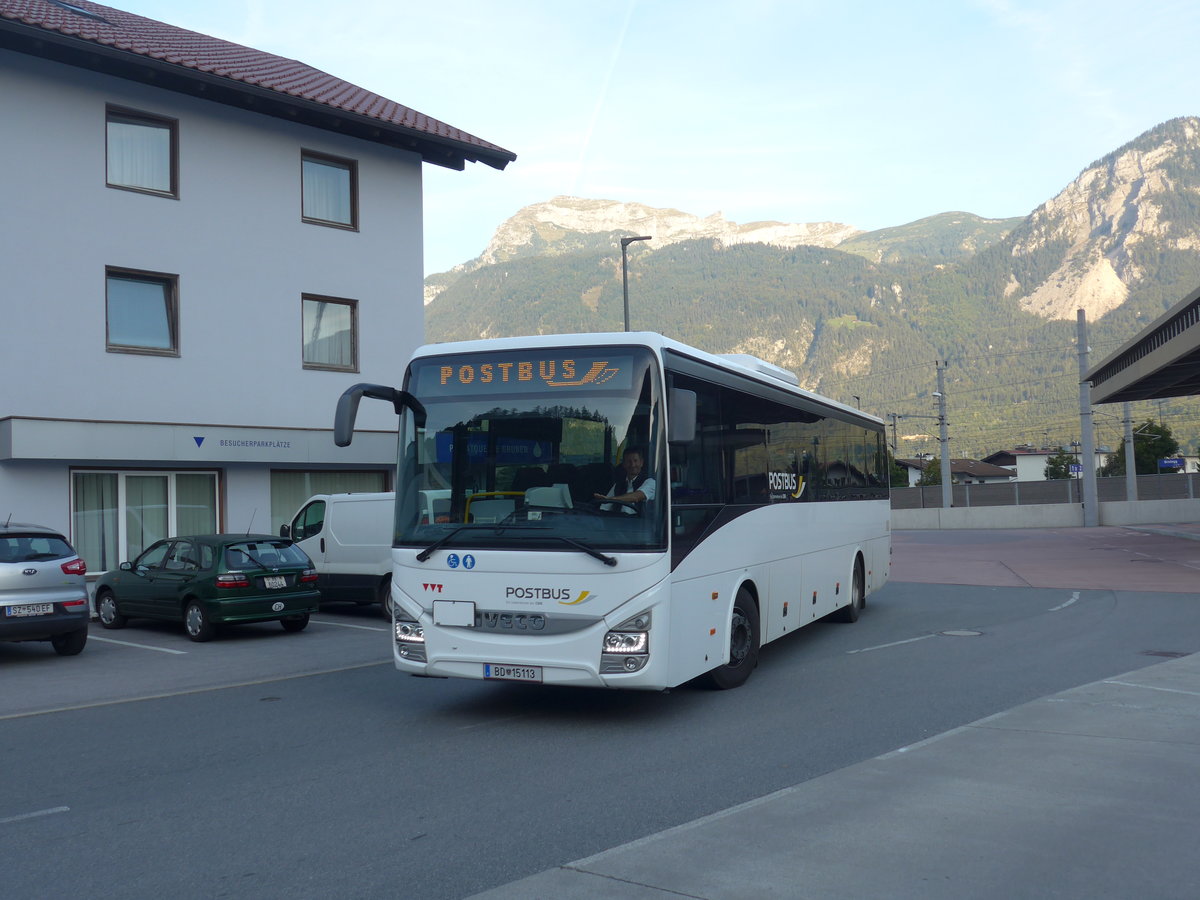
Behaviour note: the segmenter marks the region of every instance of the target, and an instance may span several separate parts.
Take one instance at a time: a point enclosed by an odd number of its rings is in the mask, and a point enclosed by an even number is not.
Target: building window
[[[177,198],[177,121],[112,107],[108,107],[106,116],[107,186]]]
[[[178,277],[173,275],[108,268],[106,272],[106,291],[107,349],[111,352],[123,352],[178,356]]]
[[[120,562],[132,560],[155,541],[178,534],[202,534],[217,532],[220,517],[217,473],[213,472],[76,471],[72,473],[72,537],[76,550],[88,565],[89,573],[116,569]]]
[[[357,305],[356,301],[304,295],[302,300],[303,350],[303,367],[309,369],[354,372],[358,372],[357,347]]]
[[[357,165],[355,161],[302,151],[302,217],[304,221],[316,224],[353,229],[357,229]]]
[[[382,492],[390,489],[387,483],[389,473],[381,470],[371,471],[352,470],[348,471],[271,471],[271,533],[278,533],[281,525],[289,523],[312,495],[355,492]]]

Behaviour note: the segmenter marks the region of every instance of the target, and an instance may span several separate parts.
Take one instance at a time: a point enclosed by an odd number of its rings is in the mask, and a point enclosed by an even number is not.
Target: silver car
[[[85,577],[86,565],[63,535],[53,529],[10,521],[0,525],[0,641],[49,641],[58,654],[68,656],[80,653],[87,642],[90,614]]]

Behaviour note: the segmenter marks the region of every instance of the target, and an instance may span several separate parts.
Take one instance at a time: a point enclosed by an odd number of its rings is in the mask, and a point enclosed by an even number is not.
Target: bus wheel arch
[[[721,690],[736,688],[745,683],[757,665],[761,641],[760,615],[757,594],[751,582],[745,582],[738,588],[730,613],[730,637],[729,660],[701,676],[701,682],[708,687]]]

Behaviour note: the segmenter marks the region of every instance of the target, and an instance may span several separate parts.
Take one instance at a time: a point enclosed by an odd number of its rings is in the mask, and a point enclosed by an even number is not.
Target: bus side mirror
[[[391,402],[397,415],[401,415],[405,408],[412,410],[417,428],[423,428],[426,420],[426,412],[422,404],[408,392],[385,386],[365,383],[361,383],[348,388],[339,398],[335,412],[334,439],[336,446],[342,447],[349,446],[352,440],[359,402],[363,396]]]
[[[668,400],[668,443],[687,443],[694,440],[696,428],[697,394],[693,391],[683,389],[673,388],[669,391]]]

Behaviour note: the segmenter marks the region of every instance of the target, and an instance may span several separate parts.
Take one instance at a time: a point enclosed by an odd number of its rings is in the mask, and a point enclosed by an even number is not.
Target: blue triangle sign
[[[200,447],[205,439],[204,437],[200,436],[194,436],[194,440],[197,446]]]

